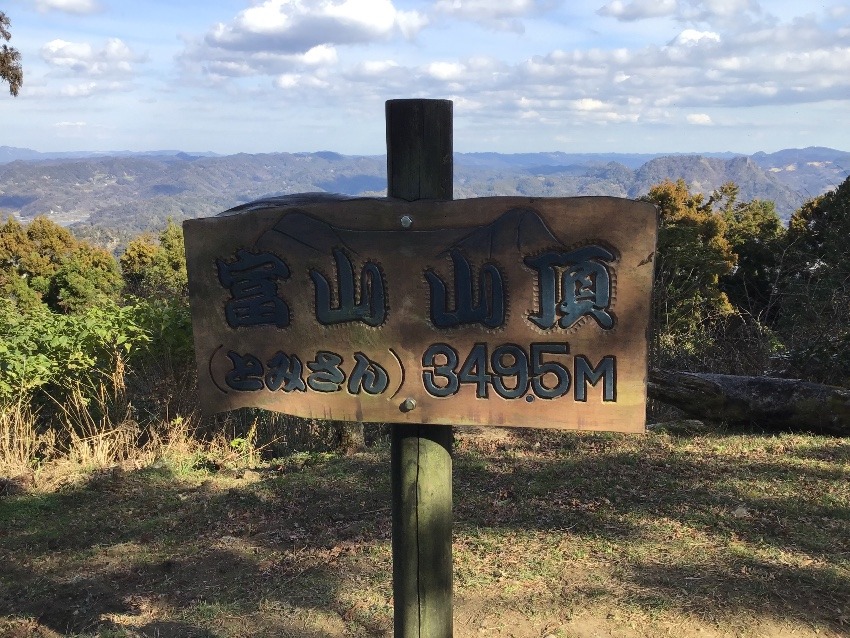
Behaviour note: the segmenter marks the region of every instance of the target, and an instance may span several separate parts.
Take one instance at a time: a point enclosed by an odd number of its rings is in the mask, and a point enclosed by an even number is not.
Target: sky
[[[850,3],[778,0],[145,0],[6,0],[0,7],[11,21],[9,45],[21,51],[25,83],[16,99],[0,84],[0,144],[44,151],[169,149],[234,153],[319,151],[369,155],[385,153],[384,101],[397,98],[437,98],[454,100],[454,150],[462,152],[755,152],[823,145],[850,152]]]

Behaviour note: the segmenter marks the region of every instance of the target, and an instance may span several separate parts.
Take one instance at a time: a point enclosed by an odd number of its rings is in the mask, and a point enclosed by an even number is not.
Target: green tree
[[[138,322],[150,337],[149,343],[139,351],[135,369],[140,372],[137,380],[144,380],[148,389],[146,393],[148,405],[145,409],[149,412],[166,414],[178,412],[182,393],[174,389],[184,386],[187,380],[194,379],[195,364],[191,320],[189,311],[184,243],[182,228],[170,219],[157,236],[147,233],[139,236],[130,242],[120,260],[128,303],[135,307]]]
[[[789,223],[789,239],[796,253],[809,268],[826,272],[840,266],[839,262],[847,255],[847,241],[850,231],[850,176],[839,187],[807,202],[793,214]]]
[[[20,60],[20,53],[14,48],[10,47],[4,43],[0,48],[0,79],[8,83],[10,92],[12,96],[17,96],[22,85],[23,81],[23,72]],[[11,23],[9,19],[4,12],[0,11],[0,39],[5,40],[7,43],[11,38],[11,34],[8,29]]]
[[[701,194],[692,194],[683,179],[676,182],[666,180],[652,188],[642,199],[655,203],[659,207],[660,219],[655,266],[655,283],[653,292],[655,341],[653,364],[689,367],[688,359],[700,356],[699,351],[706,346],[706,326],[712,319],[732,313],[732,307],[719,285],[720,277],[727,274],[734,265],[734,255],[725,234],[726,226],[723,215],[714,211],[712,206],[721,198],[705,200]]]
[[[104,250],[75,239],[68,230],[40,215],[25,227],[13,218],[8,218],[0,227],[0,289],[22,311],[27,312],[43,302],[52,310],[63,313],[76,312],[88,305],[110,299],[116,299],[121,287],[120,273],[113,257]]]
[[[49,307],[60,309],[64,312],[75,313],[93,305],[117,299],[123,285],[117,262],[111,254],[104,250],[85,243],[81,244],[63,259],[51,280],[46,297]]]
[[[787,344],[791,372],[818,381],[845,385],[850,383],[850,240],[850,176],[838,188],[807,202],[793,214],[789,224],[787,246],[788,264],[782,282],[783,292],[780,329]]]
[[[707,204],[712,210],[721,214],[725,219],[734,209],[738,203],[738,198],[740,194],[740,187],[735,183],[730,181],[723,184],[713,192],[709,199]]]
[[[726,238],[736,259],[736,267],[721,278],[721,286],[735,309],[770,325],[776,315],[778,297],[778,284],[785,251],[786,231],[772,201],[753,200],[745,203],[735,203],[723,212],[726,228]]]
[[[43,296],[47,294],[53,277],[57,272],[61,264],[77,247],[78,243],[68,230],[43,216],[38,216],[25,228],[26,242],[20,249],[22,270],[29,281],[29,286]]]
[[[145,296],[151,287],[149,281],[151,277],[150,273],[161,249],[155,237],[149,233],[144,233],[131,240],[127,245],[119,261],[124,281],[125,291],[129,296],[140,297]]]
[[[14,217],[9,217],[0,227],[0,295],[9,300],[18,311],[27,311],[41,304],[41,295],[31,288],[28,281],[28,274],[24,265],[24,256],[28,251],[29,240],[25,229]]]
[[[187,278],[183,232],[181,226],[169,219],[165,227],[156,238],[149,234],[143,234],[130,242],[120,260],[125,282],[125,291],[132,296],[145,297],[163,297],[186,300],[187,292]]]

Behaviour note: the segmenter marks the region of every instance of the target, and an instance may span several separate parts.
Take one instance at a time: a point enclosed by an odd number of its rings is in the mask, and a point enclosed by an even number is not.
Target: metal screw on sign
[[[402,226],[402,227],[406,229],[411,227],[413,223],[413,219],[409,216],[405,215],[401,217],[400,222]]]
[[[411,398],[406,398],[401,405],[400,408],[402,412],[409,412],[415,409],[417,404],[415,399]]]

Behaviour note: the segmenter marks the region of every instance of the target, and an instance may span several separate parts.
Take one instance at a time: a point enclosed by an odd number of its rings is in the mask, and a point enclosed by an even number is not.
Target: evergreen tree
[[[786,233],[773,202],[758,200],[744,203],[735,203],[723,212],[726,225],[726,237],[736,258],[736,267],[721,278],[720,284],[735,309],[769,325],[773,322],[777,310],[779,277],[783,262]]]
[[[787,344],[792,373],[814,380],[839,385],[850,383],[850,241],[850,176],[838,188],[807,202],[793,214],[788,227],[787,256],[788,267],[781,282],[783,295],[780,328]]]
[[[651,188],[643,199],[659,206],[660,220],[655,265],[655,283],[653,291],[653,320],[655,332],[654,364],[687,366],[683,359],[694,356],[706,345],[705,325],[716,317],[732,313],[732,307],[719,285],[720,277],[728,273],[734,265],[734,256],[725,234],[725,222],[722,215],[714,212],[711,200],[706,201],[701,194],[691,194],[684,180],[674,182],[667,180]]]

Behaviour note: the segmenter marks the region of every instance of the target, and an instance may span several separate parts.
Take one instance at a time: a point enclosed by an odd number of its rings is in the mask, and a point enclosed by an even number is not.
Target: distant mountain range
[[[212,152],[199,152],[187,153],[183,151],[175,150],[131,151],[78,151],[56,152],[41,152],[30,149],[5,146],[0,146],[0,164],[19,160],[34,161],[52,159],[76,159],[109,156],[120,157],[171,156],[189,155],[196,156],[212,157],[220,155]]]
[[[160,228],[168,216],[176,220],[213,215],[226,209],[262,197],[302,192],[326,191],[355,195],[384,195],[386,188],[386,160],[384,156],[346,156],[331,152],[220,155],[174,151],[95,153],[41,153],[32,150],[0,146],[0,217],[11,214],[26,220],[41,213],[86,235],[109,242],[139,231]],[[805,201],[838,186],[850,173],[850,153],[822,147],[811,147],[745,156],[731,153],[689,155],[594,153],[456,153],[454,198],[500,195],[548,196],[609,195],[633,198],[645,194],[651,186],[667,178],[685,180],[692,190],[708,194],[726,181],[738,183],[742,200],[760,199],[774,201],[784,220]]]

